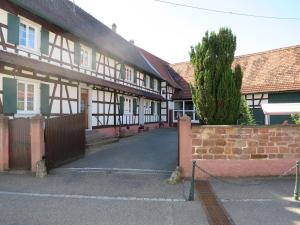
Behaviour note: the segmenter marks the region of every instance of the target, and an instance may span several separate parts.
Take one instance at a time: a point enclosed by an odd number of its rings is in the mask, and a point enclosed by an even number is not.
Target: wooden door
[[[89,128],[88,121],[89,112],[88,109],[88,90],[86,89],[81,89],[81,97],[80,108],[80,112],[84,114],[84,120],[85,128],[87,129]]]
[[[173,110],[169,110],[169,126],[172,127],[173,125]]]
[[[27,118],[16,118],[18,119],[13,119],[9,120],[9,168],[13,169],[30,170],[31,168],[31,149],[30,126],[30,120]]]

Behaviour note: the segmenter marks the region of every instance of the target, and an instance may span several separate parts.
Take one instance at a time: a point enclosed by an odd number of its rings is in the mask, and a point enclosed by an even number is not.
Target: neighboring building
[[[168,104],[177,85],[164,77],[151,65],[135,46],[68,0],[54,1],[30,0],[1,0],[0,11],[0,114],[18,117],[30,117],[36,115],[41,115],[52,117],[83,112],[85,114],[86,128],[91,129],[150,124],[157,126],[162,123],[168,124]]]
[[[241,65],[243,72],[243,80],[241,92],[245,95],[249,105],[253,112],[257,124],[265,124],[265,118],[261,107],[261,103],[300,103],[300,45],[277,49],[235,57],[234,64],[238,63]],[[182,77],[178,81],[181,85],[182,89],[174,94],[175,114],[181,115],[184,113],[191,116],[193,120],[197,119],[194,115],[190,109],[193,109],[190,102],[192,97],[190,92],[189,83],[194,83],[194,71],[190,62],[184,62],[172,65],[173,69]],[[281,124],[284,120],[289,119],[289,116],[271,116],[271,124]]]

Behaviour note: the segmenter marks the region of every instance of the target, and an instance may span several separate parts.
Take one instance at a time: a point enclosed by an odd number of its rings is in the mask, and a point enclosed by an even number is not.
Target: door
[[[31,148],[30,125],[30,120],[27,118],[16,118],[18,119],[13,119],[9,120],[9,168],[14,169],[30,170],[31,168]]]
[[[85,129],[88,129],[89,128],[88,119],[89,114],[88,107],[88,101],[89,103],[88,94],[88,90],[86,89],[81,89],[81,93],[80,106],[80,112],[84,114],[84,119]]]
[[[169,126],[172,127],[173,125],[173,110],[169,110]]]

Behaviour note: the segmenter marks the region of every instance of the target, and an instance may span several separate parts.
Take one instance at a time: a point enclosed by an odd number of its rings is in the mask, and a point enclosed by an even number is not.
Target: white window
[[[36,113],[37,106],[36,105],[37,89],[35,84],[21,81],[20,80],[17,84],[17,107],[18,113]]]
[[[125,116],[127,114],[131,115],[129,114],[132,114],[132,110],[133,108],[132,103],[132,99],[130,98],[125,97],[124,112]]]
[[[81,50],[80,53],[80,66],[82,67],[89,68],[91,67],[91,63],[92,51],[91,49],[85,46],[81,45],[80,50]]]
[[[21,18],[19,28],[19,47],[24,48],[28,50],[35,51],[39,51],[40,44],[39,42],[40,38],[40,34],[41,26],[30,21],[24,18]]]
[[[126,74],[125,79],[130,82],[132,82],[133,78],[133,72],[131,68],[126,68]]]
[[[186,115],[190,117],[192,122],[199,122],[198,117],[197,119],[197,114],[196,114],[194,105],[192,101],[188,101],[188,100],[186,101],[174,101],[174,113],[173,118],[174,116],[174,121],[177,121],[179,117],[181,117],[184,115]]]

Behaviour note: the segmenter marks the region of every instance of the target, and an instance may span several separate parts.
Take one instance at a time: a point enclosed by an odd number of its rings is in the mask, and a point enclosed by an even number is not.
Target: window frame
[[[80,44],[80,58],[79,67],[84,69],[88,69],[91,70],[92,68],[92,49],[84,45]],[[87,65],[83,64],[81,61],[82,55],[82,51],[85,52],[85,51],[87,52],[88,60]],[[84,61],[84,58],[83,59]]]
[[[36,114],[40,113],[38,111],[39,108],[38,103],[38,94],[39,96],[38,89],[38,84],[33,82],[22,80],[17,80],[17,114]],[[24,84],[24,110],[22,110],[18,109],[18,105],[19,89],[19,85],[20,83]],[[27,104],[28,92],[28,85],[33,85],[33,110],[28,110]]]
[[[192,119],[191,117],[191,122],[194,123],[199,123],[199,120],[196,119],[196,111],[194,103],[193,106],[193,110],[189,110],[185,109],[185,106],[186,102],[192,102],[192,100],[174,100],[173,119],[174,117],[174,122],[178,122],[178,120],[176,116],[175,118],[176,112],[182,112],[182,115],[186,115],[186,112],[192,112],[193,114]],[[182,102],[182,109],[175,109],[175,106],[176,102]]]
[[[41,53],[40,49],[41,45],[41,40],[40,42],[41,36],[41,30],[42,26],[32,21],[20,16],[19,31],[20,29],[21,24],[22,24],[26,26],[26,44],[25,46],[20,44],[20,38],[21,32],[19,32],[19,40],[18,49],[25,51],[27,51],[40,55]],[[34,43],[34,48],[29,47],[29,29],[30,27],[34,29],[35,30]]]

